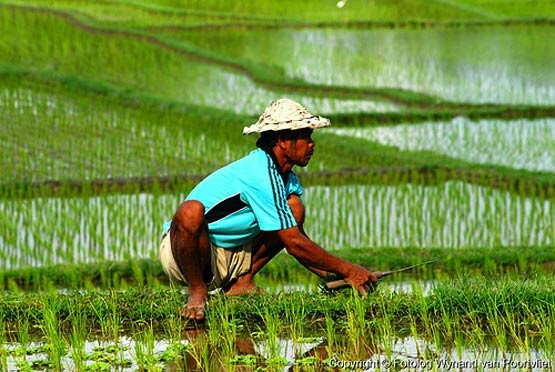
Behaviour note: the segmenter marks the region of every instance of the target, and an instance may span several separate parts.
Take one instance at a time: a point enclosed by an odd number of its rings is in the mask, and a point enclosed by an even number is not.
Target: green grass
[[[421,293],[397,294],[381,290],[363,300],[348,293],[335,296],[317,295],[308,297],[301,292],[272,295],[255,295],[232,298],[217,295],[211,297],[207,323],[207,332],[198,336],[191,334],[185,337],[196,340],[189,352],[196,355],[201,365],[228,364],[237,351],[236,340],[244,337],[254,343],[263,342],[269,349],[264,353],[267,363],[282,363],[280,350],[271,351],[271,343],[292,337],[292,329],[284,326],[289,316],[296,317],[293,309],[302,309],[302,319],[295,331],[313,338],[325,334],[326,330],[323,316],[334,320],[333,331],[336,335],[331,349],[340,359],[358,360],[369,352],[393,355],[386,343],[394,343],[395,338],[413,336],[427,341],[429,347],[448,347],[455,344],[468,350],[478,350],[486,345],[503,353],[521,352],[524,357],[530,348],[544,348],[546,357],[551,358],[550,338],[554,331],[551,319],[554,314],[553,277],[538,275],[523,281],[521,277],[509,276],[495,279],[482,277],[440,281],[430,295],[424,297]],[[67,294],[52,292],[40,294],[9,294],[0,301],[0,312],[8,329],[12,326],[27,327],[36,326],[29,336],[36,337],[35,333],[46,335],[50,349],[59,348],[59,355],[53,358],[55,363],[60,363],[69,324],[77,319],[84,320],[89,328],[106,327],[106,336],[115,341],[128,330],[137,330],[141,326],[171,322],[183,330],[188,326],[183,323],[175,323],[175,310],[183,301],[182,295],[172,290],[145,288],[137,288],[124,291],[99,292],[83,291]],[[434,357],[421,350],[418,355],[425,360]],[[211,361],[202,360],[204,353],[212,353]],[[169,337],[176,334],[175,328],[169,335],[167,330],[159,331]],[[357,333],[362,326],[366,333]],[[466,341],[460,344],[461,334]],[[546,337],[535,338],[536,333]]]
[[[435,264],[400,275],[396,279],[429,280],[446,277],[496,277],[508,273],[518,274],[524,277],[541,273],[552,274],[555,254],[550,246],[544,247],[506,247],[502,249],[495,247],[478,247],[450,250],[441,248],[397,247],[383,247],[343,248],[332,253],[372,270],[384,270],[395,269],[430,260],[437,260]],[[131,288],[147,285],[155,288],[166,287],[169,283],[157,258],[147,259],[131,258],[123,261],[106,260],[94,263],[85,263],[77,266],[72,263],[52,264],[34,268],[24,267],[0,272],[0,290],[13,292],[26,291],[33,292],[55,288],[64,288],[68,290],[88,289]],[[285,284],[313,287],[318,286],[318,278],[309,272],[291,257],[285,254],[280,254],[263,269],[257,280],[259,285],[270,290],[283,290]]]

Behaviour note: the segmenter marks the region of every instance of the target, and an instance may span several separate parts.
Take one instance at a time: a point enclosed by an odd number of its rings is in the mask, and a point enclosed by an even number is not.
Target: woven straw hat
[[[290,130],[295,130],[305,128],[315,129],[330,126],[330,121],[320,116],[311,114],[303,106],[296,102],[286,98],[282,98],[271,102],[261,115],[256,123],[243,129],[243,134],[259,133],[267,131]]]

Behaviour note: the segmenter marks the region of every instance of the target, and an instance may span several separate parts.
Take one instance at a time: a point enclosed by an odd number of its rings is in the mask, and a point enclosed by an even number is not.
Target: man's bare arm
[[[376,282],[377,278],[369,271],[359,266],[335,256],[328,252],[311,240],[296,227],[278,231],[278,236],[283,243],[288,253],[293,256],[302,264],[318,275],[326,273],[332,273],[337,275],[345,280],[359,292],[363,297],[371,288],[372,284]]]

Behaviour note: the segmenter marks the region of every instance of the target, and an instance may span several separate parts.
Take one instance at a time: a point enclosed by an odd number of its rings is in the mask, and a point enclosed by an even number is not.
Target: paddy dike
[[[555,199],[555,180],[547,174],[529,172],[527,176],[520,174],[502,174],[488,169],[475,169],[453,168],[441,166],[404,167],[400,166],[388,167],[349,169],[303,172],[299,176],[305,186],[324,185],[340,185],[357,183],[368,184],[395,184],[412,183],[426,185],[435,185],[450,181],[456,181],[503,190],[520,195],[537,197],[543,199]],[[0,185],[0,194],[23,198],[34,197],[52,197],[70,195],[101,195],[113,193],[161,192],[179,192],[197,183],[204,178],[207,174],[190,175],[134,177],[87,180],[48,180],[36,182],[19,182],[7,183]]]

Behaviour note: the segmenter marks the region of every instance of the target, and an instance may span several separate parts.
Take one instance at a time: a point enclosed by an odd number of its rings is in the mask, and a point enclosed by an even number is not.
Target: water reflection
[[[426,296],[436,287],[436,280],[413,280],[409,279],[405,280],[391,280],[387,279],[379,282],[378,288],[383,291],[388,291],[398,293],[403,293],[407,294],[412,293],[417,293]],[[267,293],[277,294],[281,293],[300,292],[311,294],[321,292],[322,290],[319,285],[300,283],[274,283],[276,284],[262,286]]]
[[[278,358],[269,352],[267,343],[263,341],[255,342],[251,337],[237,337],[234,343],[234,354],[227,359],[213,358],[204,359],[195,349],[194,345],[203,344],[206,349],[199,352],[216,356],[221,355],[221,346],[206,344],[206,330],[195,330],[186,332],[186,339],[177,342],[164,339],[148,342],[136,340],[128,336],[124,336],[115,341],[88,340],[84,342],[83,349],[78,352],[86,357],[84,362],[76,362],[76,351],[73,347],[61,360],[62,371],[75,371],[80,366],[90,370],[116,371],[127,372],[140,370],[193,371],[240,369],[241,366],[254,368],[264,366],[272,359],[282,364],[282,369],[288,370],[294,366],[297,359],[303,359],[309,356],[316,356],[324,360],[323,338],[308,341],[285,339],[278,339],[276,343],[278,350]],[[25,370],[25,365],[32,366],[33,370],[49,370],[52,362],[49,352],[49,345],[43,342],[31,342],[25,345],[9,343],[3,345],[8,356],[5,364],[8,371]]]
[[[235,29],[192,31],[170,33],[172,37],[196,43],[199,47],[216,51],[230,58],[280,66],[291,78],[299,78],[318,84],[365,87],[395,87],[424,92],[455,101],[536,104],[551,105],[555,100],[555,75],[550,63],[555,57],[555,47],[549,41],[555,38],[553,27],[524,25],[511,27],[475,27],[404,29],[400,28],[342,29],[325,28],[254,30]],[[241,48],[236,45],[249,45],[249,48]]]
[[[90,340],[83,343],[82,355],[87,356],[83,365],[90,370],[105,370],[127,372],[139,370],[192,371],[217,370],[252,370],[272,366],[272,370],[294,371],[303,370],[303,366],[310,366],[311,370],[329,367],[370,371],[379,370],[497,370],[509,371],[518,370],[538,371],[553,370],[553,362],[546,353],[532,347],[525,350],[503,350],[485,345],[456,347],[440,345],[433,341],[411,336],[380,339],[377,344],[368,339],[340,341],[347,336],[338,335],[332,349],[323,337],[304,340],[279,339],[270,347],[279,349],[271,351],[267,341],[257,341],[249,335],[234,338],[232,354],[224,356],[221,345],[209,344],[206,330],[187,331],[182,341],[159,340],[139,341],[127,336],[122,337],[115,341]],[[9,372],[19,370],[25,365],[34,366],[34,370],[47,370],[49,356],[47,343],[31,342],[25,345],[9,343],[2,345],[8,357],[4,364]],[[71,371],[76,369],[75,357],[70,350],[61,360],[62,371]],[[355,352],[348,347],[354,343],[364,346]]]
[[[438,348],[432,341],[411,337],[396,339],[393,344],[388,347],[387,352],[377,353],[365,361],[367,370],[374,370],[375,366],[401,369],[406,370],[458,370],[462,371],[489,370],[512,371],[522,370],[533,371],[540,371],[553,370],[553,361],[539,349],[532,349],[524,351],[503,351],[497,348],[480,347],[470,348]]]

